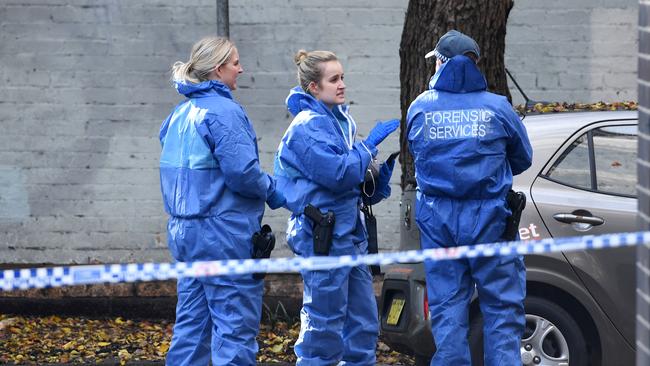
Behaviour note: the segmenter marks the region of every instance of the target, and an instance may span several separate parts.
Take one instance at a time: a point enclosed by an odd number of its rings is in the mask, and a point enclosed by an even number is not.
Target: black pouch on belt
[[[275,237],[270,226],[266,224],[262,226],[260,231],[254,233],[252,237],[253,249],[253,258],[256,259],[270,258],[271,252],[274,248],[275,244]],[[259,280],[265,278],[265,273],[254,273],[252,278]]]
[[[368,248],[368,254],[378,254],[378,247],[377,222],[376,218],[373,213],[370,205],[364,205],[361,211],[363,212],[366,229],[368,237],[367,236]],[[381,273],[379,265],[370,265],[369,267],[372,275],[377,275]]]
[[[329,255],[330,249],[332,244],[335,219],[334,212],[330,211],[323,215],[320,210],[309,203],[304,209],[304,213],[313,223],[312,229],[313,239],[314,254],[320,256],[325,256]]]
[[[517,192],[510,190],[506,197],[506,201],[509,208],[512,214],[506,220],[506,225],[503,236],[503,239],[510,241],[516,240],[520,221],[522,213],[526,205],[526,195],[522,192]]]

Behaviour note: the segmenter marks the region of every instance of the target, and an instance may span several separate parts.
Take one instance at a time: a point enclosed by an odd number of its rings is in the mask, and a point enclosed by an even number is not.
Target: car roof
[[[528,185],[538,174],[547,162],[569,137],[584,127],[594,123],[608,121],[633,121],[638,119],[638,113],[635,111],[595,111],[593,112],[566,112],[543,114],[529,115],[524,118],[523,122],[526,129],[533,148],[533,164],[528,170],[516,179],[516,184]]]

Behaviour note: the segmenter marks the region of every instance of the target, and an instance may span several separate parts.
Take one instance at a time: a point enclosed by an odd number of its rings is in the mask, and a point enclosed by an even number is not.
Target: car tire
[[[429,366],[432,358],[431,356],[424,356],[415,354],[415,366]]]
[[[587,351],[587,345],[580,327],[574,319],[564,308],[546,299],[534,296],[530,296],[525,299],[526,322],[526,328],[522,342],[522,352],[526,344],[532,351],[522,353],[522,365],[535,365],[533,358],[537,356],[542,358],[542,364],[555,365],[565,364],[570,355],[570,366],[587,366],[589,361]],[[470,320],[470,345],[473,366],[483,366],[483,320],[480,312]],[[541,339],[537,337],[532,338],[535,328],[545,327],[543,333],[547,335]]]

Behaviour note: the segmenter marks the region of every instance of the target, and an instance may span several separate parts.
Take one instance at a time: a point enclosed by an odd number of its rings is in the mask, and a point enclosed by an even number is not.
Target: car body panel
[[[565,255],[570,253],[550,253],[541,255],[531,255],[525,256],[527,287],[528,293],[538,293],[543,295],[547,286],[551,286],[568,294],[582,306],[592,320],[600,342],[600,350],[610,350],[601,352],[601,365],[633,365],[635,361],[635,353],[633,347],[628,343],[603,310],[600,305],[585,287],[583,282],[574,269],[568,262]]]
[[[617,232],[630,232],[636,230],[637,199],[633,198],[569,186],[563,182],[558,182],[548,177],[549,170],[560,158],[560,153],[566,150],[575,140],[591,130],[612,125],[636,126],[628,120],[609,121],[592,123],[584,127],[572,135],[549,161],[532,185],[531,197],[551,236],[560,237],[583,235],[596,235]],[[575,269],[585,286],[618,328],[631,347],[634,343],[635,325],[635,301],[620,301],[620,299],[633,299],[635,291],[635,269],[634,264],[635,248],[619,248],[604,250],[571,252],[566,254],[567,259]],[[557,214],[575,213],[602,218],[604,223],[596,226],[564,223],[552,218]],[[617,178],[623,185],[634,186],[637,172],[633,169],[636,164],[635,158],[621,164],[616,155],[604,163],[625,167],[626,163],[631,165],[626,173],[621,172]],[[630,155],[636,155],[636,141],[632,144],[625,140]]]

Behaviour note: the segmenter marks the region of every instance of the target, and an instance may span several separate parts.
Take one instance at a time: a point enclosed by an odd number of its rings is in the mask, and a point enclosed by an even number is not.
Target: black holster
[[[368,249],[368,254],[378,254],[378,248],[377,221],[372,211],[372,207],[369,205],[364,205],[361,211],[363,212],[364,216],[367,235]],[[379,265],[370,265],[369,267],[372,275],[377,275],[381,273]]]
[[[503,239],[510,241],[516,240],[518,232],[521,215],[526,205],[526,195],[522,192],[516,192],[510,189],[506,197],[506,201],[508,206],[511,211],[511,215],[506,220],[506,225],[505,230],[503,235]]]
[[[252,237],[253,249],[253,253],[252,258],[257,259],[270,258],[271,253],[274,248],[275,244],[275,237],[270,226],[266,224],[262,226],[260,231],[254,233]],[[260,280],[264,278],[266,274],[264,273],[254,273],[253,276],[254,279]]]
[[[335,213],[329,210],[326,214],[322,214],[320,210],[308,203],[304,210],[304,214],[312,221],[313,247],[315,255],[321,256],[325,256],[329,255],[330,249],[332,244],[335,221]]]

